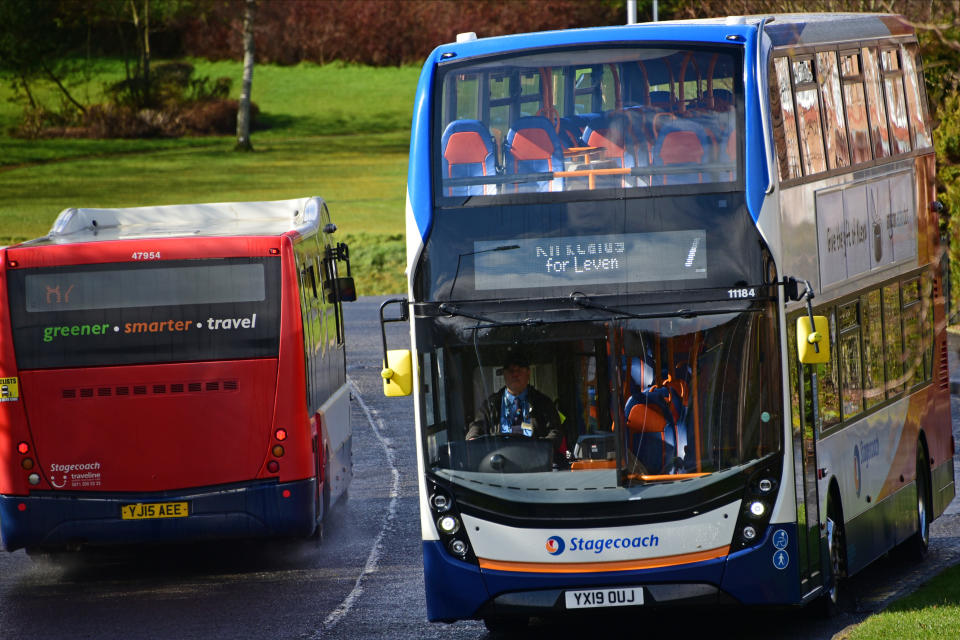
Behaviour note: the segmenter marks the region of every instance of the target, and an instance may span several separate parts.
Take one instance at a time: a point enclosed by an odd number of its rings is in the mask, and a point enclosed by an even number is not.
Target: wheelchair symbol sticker
[[[778,570],[782,570],[786,569],[789,564],[789,557],[788,553],[784,550],[780,549],[774,553],[773,558],[773,564]]]
[[[785,549],[788,545],[788,535],[786,531],[782,529],[775,531],[772,539],[774,547],[779,550]]]

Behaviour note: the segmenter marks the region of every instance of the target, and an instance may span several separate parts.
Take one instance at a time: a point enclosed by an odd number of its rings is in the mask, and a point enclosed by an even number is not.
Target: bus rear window
[[[280,293],[279,258],[235,258],[230,259],[87,265],[14,270],[8,273],[10,312],[18,365],[22,369],[233,359],[277,356],[278,345]]]

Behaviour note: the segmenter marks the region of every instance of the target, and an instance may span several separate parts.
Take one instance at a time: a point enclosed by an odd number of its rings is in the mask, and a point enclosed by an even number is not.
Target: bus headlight
[[[437,523],[438,529],[443,533],[449,535],[455,534],[460,529],[460,523],[458,519],[451,515],[445,515],[438,520]]]
[[[748,525],[742,529],[742,534],[743,538],[748,541],[752,541],[756,538],[757,534],[756,529],[752,526]]]
[[[35,473],[31,473],[28,477],[28,482],[32,485],[37,485],[39,484],[41,479],[40,478],[39,474]]]
[[[430,498],[430,504],[437,512],[444,513],[450,510],[451,506],[451,501],[447,496],[441,493],[435,493]]]
[[[759,501],[753,501],[749,506],[749,510],[752,515],[759,518],[763,516],[766,511],[766,507],[763,502]]]

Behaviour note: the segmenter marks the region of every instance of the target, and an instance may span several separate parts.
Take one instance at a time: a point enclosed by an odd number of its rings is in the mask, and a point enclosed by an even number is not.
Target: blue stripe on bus
[[[158,543],[208,539],[307,536],[314,530],[316,482],[310,479],[289,483],[259,482],[200,489],[157,493],[117,494],[42,492],[27,496],[0,496],[0,544],[9,551],[24,547],[60,546],[77,542],[96,544],[132,543]],[[172,502],[188,501],[188,517],[145,520],[121,520],[120,505],[141,502]],[[290,497],[281,497],[284,490],[290,490]]]

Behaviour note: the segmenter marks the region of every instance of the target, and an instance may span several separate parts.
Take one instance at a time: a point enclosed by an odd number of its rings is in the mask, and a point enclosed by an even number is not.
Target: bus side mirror
[[[349,276],[345,277],[338,277],[324,282],[324,294],[328,303],[345,302],[351,302],[356,300],[356,292],[353,278]]]
[[[810,316],[799,316],[797,320],[797,346],[800,362],[804,364],[821,364],[828,363],[830,359],[829,322],[825,316],[813,316],[814,325],[811,329]]]
[[[398,397],[407,396],[412,393],[412,358],[410,350],[391,350],[387,352],[387,360],[381,372],[384,381],[383,394],[388,397]]]

